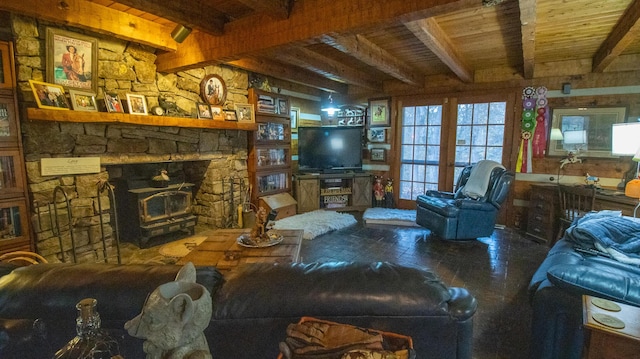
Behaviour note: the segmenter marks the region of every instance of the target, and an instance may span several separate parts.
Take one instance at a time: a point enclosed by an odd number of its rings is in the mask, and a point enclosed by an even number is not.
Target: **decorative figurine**
[[[161,285],[152,292],[145,303],[141,314],[126,322],[124,327],[131,336],[144,339],[143,348],[147,359],[189,359],[193,358],[206,359],[212,359],[207,341],[203,332],[209,324],[212,313],[212,303],[211,296],[207,289],[196,282],[196,271],[194,265],[189,262],[178,272],[175,281]]]
[[[265,237],[265,227],[267,223],[267,213],[264,207],[259,207],[256,214],[255,224],[251,232],[251,239],[254,241],[259,241]]]
[[[582,159],[580,158],[572,152],[570,152],[566,155],[568,156],[560,161],[561,163],[560,167],[561,169],[567,164],[572,163],[570,164],[577,163],[582,163]]]
[[[387,178],[386,184],[384,189],[385,207],[388,208],[395,208],[394,200],[393,195],[393,179],[389,178]]]
[[[382,179],[379,175],[375,177],[375,182],[373,186],[374,197],[376,202],[376,206],[380,206],[385,197],[384,192],[384,187],[382,184]]]

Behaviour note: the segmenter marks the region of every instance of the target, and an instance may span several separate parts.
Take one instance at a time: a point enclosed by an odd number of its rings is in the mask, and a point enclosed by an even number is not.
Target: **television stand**
[[[372,202],[372,182],[371,175],[367,173],[357,173],[350,171],[339,171],[339,173],[303,174],[298,174],[294,176],[294,185],[295,197],[297,201],[297,209],[298,213],[302,213],[320,209],[348,211],[363,211],[371,206]]]

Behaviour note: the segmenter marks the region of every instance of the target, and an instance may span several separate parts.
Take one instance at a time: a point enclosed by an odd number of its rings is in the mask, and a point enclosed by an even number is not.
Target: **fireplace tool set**
[[[53,191],[52,202],[48,202],[43,204],[34,201],[34,205],[38,220],[39,232],[43,231],[42,224],[46,214],[41,213],[40,208],[46,206],[52,233],[58,238],[58,242],[61,255],[61,261],[66,262],[65,246],[63,242],[63,232],[67,230],[70,240],[71,258],[73,263],[77,263],[76,240],[72,226],[74,225],[69,197],[61,186],[57,186]],[[113,222],[114,228],[112,232],[116,249],[117,263],[121,264],[121,259],[119,233],[115,195],[112,187],[106,180],[102,180],[97,183],[97,196],[99,216],[99,222],[103,256],[105,264],[109,262],[109,258],[105,234],[104,231],[105,222],[101,199],[101,195],[106,191],[111,204],[112,215],[110,217]],[[66,208],[66,218],[62,217],[58,212],[58,209]],[[64,205],[59,205],[58,200],[59,195],[62,195]],[[65,223],[61,223],[61,219],[65,219]]]

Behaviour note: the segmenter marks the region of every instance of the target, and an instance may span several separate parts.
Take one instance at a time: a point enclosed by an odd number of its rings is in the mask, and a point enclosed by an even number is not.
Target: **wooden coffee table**
[[[258,248],[250,248],[242,246],[237,243],[237,239],[241,234],[250,232],[250,229],[219,229],[203,232],[197,234],[208,237],[202,243],[195,248],[187,255],[179,260],[176,264],[183,264],[190,262],[197,266],[213,266],[222,271],[227,271],[231,270],[240,264],[249,263],[291,263],[299,261],[300,250],[302,238],[304,230],[277,230],[283,237],[282,242],[274,246]]]
[[[583,325],[590,333],[587,341],[583,358],[592,359],[626,359],[637,358],[640,351],[640,308],[625,304],[608,301],[604,301],[608,306],[611,302],[615,308],[602,305],[598,300],[591,296],[583,295]]]

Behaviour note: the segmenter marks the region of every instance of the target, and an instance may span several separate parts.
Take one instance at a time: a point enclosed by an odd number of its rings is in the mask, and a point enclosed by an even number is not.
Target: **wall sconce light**
[[[178,43],[182,43],[188,36],[191,33],[192,29],[188,27],[179,24],[178,23],[171,33],[171,37]]]

